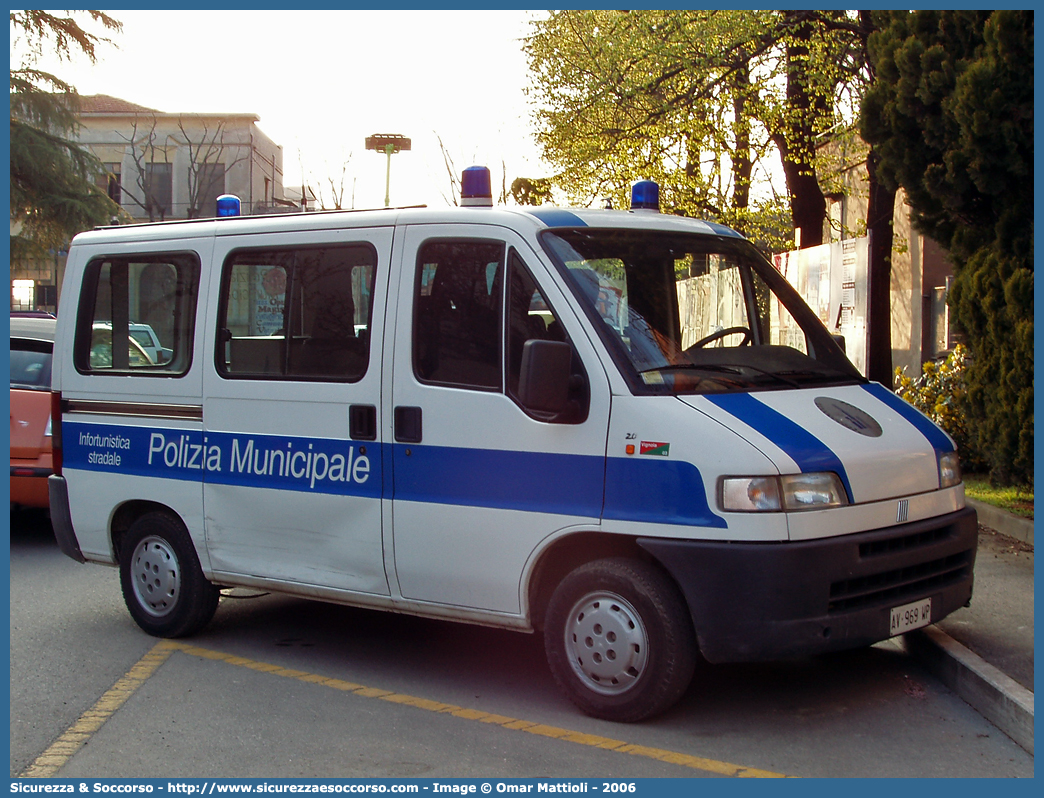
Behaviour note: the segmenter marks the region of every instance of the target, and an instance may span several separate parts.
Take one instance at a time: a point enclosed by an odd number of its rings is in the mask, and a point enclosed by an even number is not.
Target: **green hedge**
[[[895,369],[895,393],[920,410],[946,431],[955,441],[961,456],[963,470],[980,471],[988,470],[988,460],[976,448],[964,404],[967,395],[966,374],[968,356],[967,349],[959,343],[943,361],[930,361],[924,364],[922,374],[915,378],[910,377],[904,369]]]

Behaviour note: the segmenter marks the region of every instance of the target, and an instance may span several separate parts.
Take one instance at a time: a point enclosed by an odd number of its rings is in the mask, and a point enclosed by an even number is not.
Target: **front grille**
[[[974,554],[969,550],[931,561],[882,572],[835,582],[831,584],[828,610],[831,614],[873,605],[901,604],[904,599],[912,599],[941,589],[970,577]],[[866,544],[874,547],[879,544]]]
[[[913,534],[906,535],[860,544],[859,549],[859,556],[863,558],[909,550],[929,545],[948,538],[954,533],[950,525]]]

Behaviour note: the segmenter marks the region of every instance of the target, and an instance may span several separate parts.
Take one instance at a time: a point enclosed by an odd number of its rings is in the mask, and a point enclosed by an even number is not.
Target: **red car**
[[[10,409],[11,470],[10,491],[11,507],[48,508],[48,477],[52,472],[51,425],[51,362],[56,322],[54,318],[12,317],[10,339],[10,372],[11,376]]]

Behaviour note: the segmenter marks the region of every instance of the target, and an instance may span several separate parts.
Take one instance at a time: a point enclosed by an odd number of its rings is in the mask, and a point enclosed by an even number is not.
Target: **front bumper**
[[[708,661],[718,663],[780,659],[866,646],[890,637],[890,609],[931,596],[933,623],[971,601],[978,526],[975,511],[969,508],[951,514],[878,530],[810,541],[774,543],[736,543],[640,538],[637,543],[659,560],[681,586],[692,615],[701,651]]]

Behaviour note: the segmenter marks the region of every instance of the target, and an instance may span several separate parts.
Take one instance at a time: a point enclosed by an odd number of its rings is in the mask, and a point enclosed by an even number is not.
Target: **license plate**
[[[897,607],[891,609],[890,636],[894,636],[912,630],[927,626],[931,621],[931,597]]]

